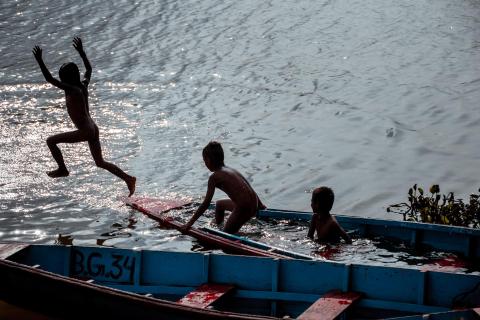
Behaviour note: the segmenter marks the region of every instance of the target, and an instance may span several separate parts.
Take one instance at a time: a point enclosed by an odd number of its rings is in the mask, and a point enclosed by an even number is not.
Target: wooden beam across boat
[[[203,284],[195,290],[189,293],[176,302],[185,305],[200,308],[206,308],[234,289],[234,286],[230,285],[214,284]]]
[[[135,209],[143,213],[150,218],[158,222],[163,226],[181,231],[184,224],[169,217],[165,217],[164,214],[170,210],[182,208],[190,203],[189,201],[182,202],[180,201],[166,202],[160,199],[137,197],[124,198],[125,203]],[[256,256],[276,258],[291,258],[280,253],[271,252],[262,249],[249,246],[237,241],[224,238],[220,236],[211,234],[193,227],[192,227],[184,233],[191,236],[192,236],[202,243],[212,246],[220,248],[234,254],[238,254]]]
[[[361,294],[356,292],[347,292],[333,291],[325,294],[300,315],[297,319],[302,320],[333,320],[339,316],[345,311],[356,301],[361,298]]]

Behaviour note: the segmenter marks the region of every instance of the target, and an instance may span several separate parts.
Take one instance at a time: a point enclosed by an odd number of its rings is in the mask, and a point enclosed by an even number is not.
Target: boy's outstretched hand
[[[32,51],[34,56],[37,61],[41,61],[42,59],[42,50],[37,44],[33,49]]]
[[[79,37],[74,37],[73,42],[73,46],[80,54],[85,52],[84,51],[82,41]]]

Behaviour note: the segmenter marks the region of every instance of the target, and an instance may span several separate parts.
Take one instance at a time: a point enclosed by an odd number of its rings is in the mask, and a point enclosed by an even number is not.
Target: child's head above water
[[[325,186],[317,188],[312,192],[311,205],[312,209],[314,213],[329,213],[333,205],[334,199],[334,195],[333,190]]]
[[[224,154],[223,149],[220,143],[215,141],[210,141],[204,148],[202,152],[203,158],[205,163],[207,167],[210,171],[213,171],[220,168],[220,167],[224,166]]]
[[[69,62],[62,65],[59,70],[59,76],[61,81],[70,84],[80,84],[80,75],[79,70],[76,64],[72,62]]]

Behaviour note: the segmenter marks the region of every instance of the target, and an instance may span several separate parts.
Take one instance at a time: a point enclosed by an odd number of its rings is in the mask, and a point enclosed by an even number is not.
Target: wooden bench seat
[[[203,284],[195,290],[189,293],[176,302],[178,303],[199,308],[206,308],[212,304],[220,298],[235,288],[231,285],[209,284]]]
[[[331,320],[336,318],[340,315],[357,300],[361,297],[361,294],[356,292],[346,292],[334,291],[327,293],[320,298],[298,317],[297,319],[306,320]]]

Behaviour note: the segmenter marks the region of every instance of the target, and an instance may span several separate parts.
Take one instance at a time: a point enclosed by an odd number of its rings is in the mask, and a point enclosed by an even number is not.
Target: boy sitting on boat
[[[213,174],[209,177],[207,193],[203,202],[183,228],[184,232],[188,230],[195,222],[208,208],[211,202],[216,188],[218,188],[226,193],[230,199],[224,199],[216,202],[215,219],[217,224],[223,223],[225,211],[230,211],[231,213],[224,227],[224,231],[228,233],[235,233],[251,218],[255,216],[258,210],[266,208],[260,200],[258,196],[249,183],[238,171],[224,165],[224,153],[220,143],[213,141],[205,146],[202,153],[204,162],[206,166]]]
[[[316,231],[317,235],[317,241],[324,242],[338,242],[342,237],[346,243],[351,243],[351,239],[338,223],[336,219],[330,213],[334,200],[334,194],[332,189],[324,186],[315,189],[312,194],[311,203],[311,207],[313,211],[313,214],[308,233],[308,237],[313,239]]]

